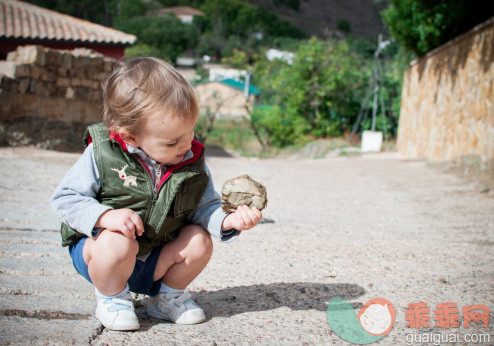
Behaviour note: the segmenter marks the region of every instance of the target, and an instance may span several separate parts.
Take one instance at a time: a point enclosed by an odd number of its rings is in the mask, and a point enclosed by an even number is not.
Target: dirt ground
[[[417,345],[431,335],[457,335],[462,344],[472,335],[489,337],[494,344],[494,321],[491,313],[487,329],[475,323],[465,328],[462,307],[483,303],[494,312],[494,193],[453,173],[448,173],[419,160],[406,160],[394,152],[348,156],[328,155],[319,159],[287,157],[280,159],[258,159],[230,156],[225,152],[207,159],[217,190],[226,179],[246,173],[266,186],[269,200],[262,224],[242,234],[236,241],[226,244],[215,241],[215,250],[209,265],[189,287],[208,316],[206,322],[192,326],[180,326],[150,318],[141,304],[146,297],[136,297],[141,325],[140,331],[123,333],[103,329],[93,317],[95,305],[93,290],[87,282],[75,273],[66,250],[59,246],[58,223],[47,202],[51,193],[78,155],[32,148],[2,148],[0,152],[0,326],[0,343],[91,343],[96,345],[133,344],[153,345],[158,344],[345,344],[328,325],[325,312],[331,298],[342,297],[358,310],[370,299],[380,297],[389,300],[397,311],[394,328],[376,344],[409,344],[412,336]],[[448,329],[435,326],[435,311],[440,303],[456,303],[461,327]],[[406,312],[408,304],[425,302],[429,308],[430,328],[417,329],[407,326]]]

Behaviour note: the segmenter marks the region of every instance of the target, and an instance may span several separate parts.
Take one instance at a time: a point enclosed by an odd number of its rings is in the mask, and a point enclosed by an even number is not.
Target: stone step
[[[38,200],[44,201],[48,202],[50,197],[51,197],[52,191],[47,191],[47,188],[43,186],[36,186],[34,182],[27,182],[30,184],[23,186],[16,186],[7,181],[3,180],[0,183],[0,190],[8,196],[14,196],[19,199]]]
[[[27,203],[24,201],[17,202],[10,200],[2,201],[2,207],[1,214],[10,215],[14,214],[20,217],[25,215],[32,216],[39,218],[54,219],[58,220],[58,218],[54,212],[52,211],[51,206],[48,201],[31,200]],[[29,204],[27,208],[25,204]]]
[[[51,225],[47,227],[55,228],[61,223],[56,216],[47,208],[45,209],[41,208],[31,209],[21,209],[21,206],[11,207],[12,208],[4,207],[0,212],[0,219],[11,220],[11,222],[15,222],[25,224],[46,224]]]
[[[7,229],[29,230],[40,231],[50,230],[55,232],[59,230],[60,226],[60,223],[50,222],[41,222],[39,223],[34,221],[28,220],[19,220],[4,218],[0,216],[0,222],[2,230]]]
[[[18,316],[5,316],[0,316],[0,344],[12,344],[29,345],[38,344],[42,345],[51,344],[76,344],[74,345],[89,344],[102,330],[102,326],[99,321],[92,317],[88,317],[77,319],[73,316],[74,319],[67,319],[61,318],[55,319],[25,318]]]
[[[27,244],[19,244],[7,243],[0,241],[0,256],[5,257],[29,257],[35,259],[39,257],[64,258],[68,258],[67,253],[67,249],[62,247],[58,244],[54,245],[41,244],[37,244],[34,242]]]
[[[4,273],[11,274],[15,273],[19,275],[35,275],[49,276],[63,274],[72,272],[72,266],[69,254],[67,253],[65,257],[37,257],[33,256],[29,257],[25,256],[0,256],[0,270]]]
[[[40,242],[53,243],[58,242],[59,245],[61,241],[61,237],[58,229],[45,232],[29,229],[9,229],[2,225],[0,228],[0,242],[11,242],[12,244],[19,243],[26,243]]]
[[[33,313],[37,311],[62,312],[72,314],[78,314],[89,315],[93,313],[96,306],[96,300],[94,296],[90,297],[79,297],[77,294],[72,297],[46,296],[35,294],[21,294],[17,295],[11,294],[2,295],[0,297],[0,310],[10,310],[23,311]]]
[[[55,280],[40,280],[33,278],[24,276],[4,274],[0,275],[0,294],[13,295],[31,295],[52,296],[69,297],[67,296],[80,297],[90,300],[94,300],[94,288],[89,282],[80,275],[79,275],[74,268],[73,273],[61,276]]]
[[[30,208],[35,208],[39,210],[47,211],[51,211],[51,207],[49,203],[45,200],[33,199],[22,199],[17,196],[10,196],[2,193],[2,207],[6,209],[16,209],[14,208],[22,209],[27,203]],[[55,216],[53,212],[51,213]]]

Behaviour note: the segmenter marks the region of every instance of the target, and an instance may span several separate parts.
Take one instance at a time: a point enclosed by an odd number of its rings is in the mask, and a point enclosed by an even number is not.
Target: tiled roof
[[[198,16],[204,16],[204,13],[196,9],[190,7],[182,6],[177,6],[175,7],[171,7],[163,8],[159,10],[152,12],[156,15],[159,15],[167,13],[172,13],[176,15],[177,16],[183,15]]]
[[[0,0],[0,38],[47,41],[74,42],[83,42],[97,44],[131,45],[135,43],[137,39],[134,35],[127,34],[110,28],[66,15],[40,7],[22,1],[10,0]]]

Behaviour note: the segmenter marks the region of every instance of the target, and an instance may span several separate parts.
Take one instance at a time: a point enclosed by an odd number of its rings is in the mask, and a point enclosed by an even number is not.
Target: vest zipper
[[[157,194],[159,187],[159,183],[160,185],[162,171],[161,164],[157,163],[155,167],[156,171],[155,189],[154,187],[155,194],[156,192]]]
[[[160,185],[161,178],[162,172],[162,168],[160,163],[159,163],[155,165],[156,174],[155,179],[155,183],[154,190],[152,198],[152,202],[148,218],[148,222],[154,210],[156,202],[158,197],[158,193]]]
[[[158,195],[155,193],[153,193],[153,196],[149,213],[147,218],[146,223],[149,222],[149,221],[154,210],[156,204],[157,198]]]

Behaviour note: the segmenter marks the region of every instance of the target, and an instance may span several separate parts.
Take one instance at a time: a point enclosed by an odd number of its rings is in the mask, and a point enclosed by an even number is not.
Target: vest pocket
[[[197,207],[202,197],[204,192],[207,185],[208,180],[207,175],[203,174],[199,174],[192,178],[185,181],[181,186],[176,196],[174,203],[173,210],[174,216],[179,218],[183,218],[190,213],[194,211]]]
[[[167,216],[165,220],[163,226],[161,230],[155,234],[153,241],[154,246],[162,246],[169,241],[177,238],[179,234],[180,230],[184,224],[183,219],[178,219]]]
[[[176,196],[174,203],[174,216],[177,218],[181,218],[185,216],[189,212],[193,211],[194,205],[187,200],[187,199],[191,197],[188,193],[191,190],[188,190],[189,181],[185,181],[181,186]]]

